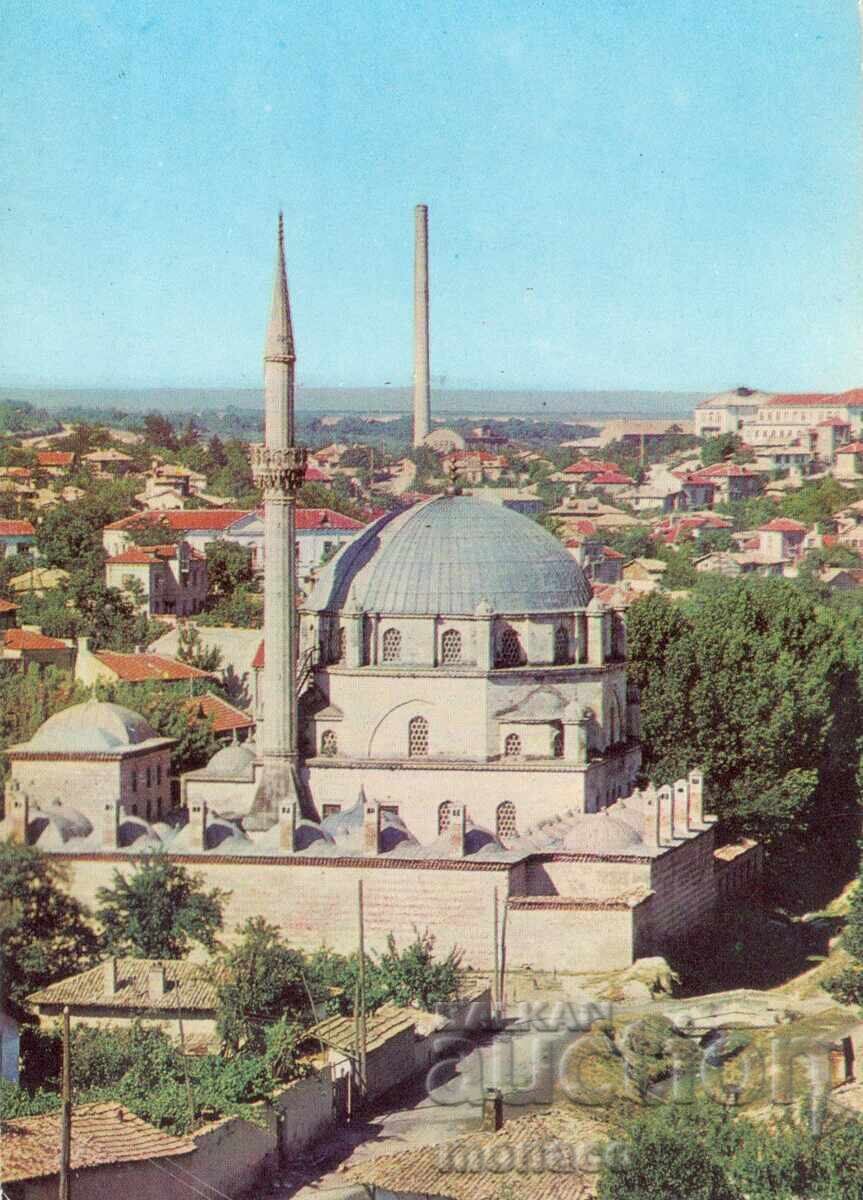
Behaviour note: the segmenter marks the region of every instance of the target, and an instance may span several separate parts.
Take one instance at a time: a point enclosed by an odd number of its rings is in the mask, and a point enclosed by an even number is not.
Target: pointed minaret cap
[[[280,211],[278,221],[277,260],[270,317],[267,332],[264,359],[273,361],[295,360],[293,333],[286,270],[284,246],[284,229],[283,216]]]

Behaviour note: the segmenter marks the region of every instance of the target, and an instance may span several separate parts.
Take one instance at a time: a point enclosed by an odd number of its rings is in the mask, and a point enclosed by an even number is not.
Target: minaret
[[[428,206],[420,204],[415,207],[415,260],[414,283],[414,400],[413,443],[414,447],[421,446],[430,428],[429,322],[428,243]]]
[[[295,353],[284,254],[283,217],[279,213],[276,273],[264,354],[265,444],[254,448],[252,465],[255,481],[263,490],[265,531],[264,612],[265,663],[263,673],[263,780],[254,804],[255,811],[278,815],[280,802],[298,797],[297,754],[297,691],[296,680],[297,644],[296,604],[297,590],[296,555],[296,495],[305,475],[307,451],[295,445],[294,410]]]

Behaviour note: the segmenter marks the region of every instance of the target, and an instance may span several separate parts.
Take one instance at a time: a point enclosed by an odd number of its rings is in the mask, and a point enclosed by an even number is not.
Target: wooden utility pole
[[[71,1128],[72,1115],[71,1100],[71,1063],[70,1040],[70,1009],[66,1005],[63,1010],[63,1046],[60,1145],[59,1200],[70,1200]]]
[[[358,951],[359,955],[358,974],[358,982],[359,1002],[358,1006],[359,1024],[359,1038],[357,1046],[359,1065],[359,1078],[361,1095],[365,1095],[367,1081],[366,1076],[366,1062],[367,1044],[364,939],[363,883],[361,879],[358,883]]]
[[[495,1017],[498,1016],[500,1004],[499,989],[499,954],[498,931],[498,890],[495,886],[493,893],[493,970],[492,995]]]

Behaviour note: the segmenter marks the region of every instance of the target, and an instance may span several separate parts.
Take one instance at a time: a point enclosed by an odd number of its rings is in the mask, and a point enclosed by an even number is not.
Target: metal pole
[[[359,993],[359,1030],[360,1040],[358,1046],[361,1094],[365,1095],[366,1087],[366,1053],[367,1047],[366,1024],[366,1002],[365,979],[364,947],[363,883],[361,879],[358,883],[358,928],[359,950],[359,971],[358,975]]]
[[[493,893],[493,971],[492,992],[495,1017],[497,1017],[499,1010],[499,956],[498,933],[498,890],[495,886]]]
[[[59,1186],[59,1200],[70,1200],[71,1127],[71,1064],[70,1041],[70,1009],[66,1005],[63,1010],[63,1045],[61,1127]]]

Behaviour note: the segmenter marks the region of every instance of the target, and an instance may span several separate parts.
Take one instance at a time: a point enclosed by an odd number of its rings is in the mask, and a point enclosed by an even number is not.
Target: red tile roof
[[[805,393],[797,394],[775,394],[770,399],[765,401],[765,406],[774,407],[834,406],[841,403],[840,399],[834,394]]]
[[[18,607],[17,605],[0,597],[0,613],[6,613],[16,611]]]
[[[328,528],[346,530],[358,530],[364,527],[362,522],[328,508],[298,508],[296,512],[296,527],[297,531]]]
[[[835,427],[848,428],[850,423],[838,417],[833,416],[819,422],[817,428],[826,427]]]
[[[757,478],[757,473],[753,472],[746,468],[734,463],[717,463],[709,467],[700,469],[692,476],[700,481],[705,479],[753,477]]]
[[[445,455],[443,459],[444,462],[457,461],[461,461],[475,459],[482,461],[500,461],[500,456],[488,451],[482,450],[466,449],[462,450],[454,450]]]
[[[71,1135],[71,1168],[75,1171],[114,1164],[189,1154],[196,1149],[195,1141],[187,1137],[177,1137],[156,1128],[115,1102],[75,1106],[72,1112]],[[48,1177],[59,1173],[60,1141],[60,1114],[56,1111],[34,1117],[4,1119],[0,1128],[2,1139],[2,1182],[7,1183]]]
[[[5,648],[13,651],[40,650],[67,650],[70,648],[62,640],[44,635],[30,630],[18,628],[4,630],[3,641]]]
[[[593,522],[585,518],[579,519],[567,519],[567,527],[583,535],[592,535],[597,533],[597,527]]]
[[[3,476],[11,478],[30,479],[32,473],[30,469],[22,466],[13,466],[4,468],[0,472]]]
[[[251,509],[208,509],[206,510],[184,510],[160,512],[137,513],[106,525],[105,530],[126,530],[139,524],[146,525],[163,524],[174,532],[185,532],[193,530],[223,530],[242,518],[251,515]]]
[[[859,441],[855,441],[838,448],[836,451],[837,454],[858,454],[863,453],[863,442]]]
[[[197,678],[212,678],[212,673],[203,671],[179,660],[163,655],[151,653],[124,653],[109,651],[96,651],[95,656],[101,663],[115,673],[120,680],[127,682],[143,682],[149,680],[159,680],[169,682]]]
[[[264,642],[262,639],[251,663],[252,669],[260,669],[264,667],[265,663],[265,655]]]
[[[38,465],[43,467],[52,466],[71,466],[74,461],[74,452],[54,451],[49,450],[37,452],[36,456]]]
[[[634,479],[618,471],[607,471],[596,475],[591,481],[592,485],[614,485],[623,484],[630,485],[635,483]]]
[[[611,547],[603,546],[602,549],[604,557],[607,559],[623,560],[625,556]]]
[[[177,558],[177,546],[173,544],[165,545],[141,547],[129,547],[118,554],[107,558],[105,564],[149,565],[160,562],[171,561]],[[189,549],[189,558],[198,561],[204,561],[206,557],[197,550]]]
[[[767,523],[759,527],[759,530],[765,531],[788,532],[786,533],[799,532],[806,532],[808,527],[804,524],[788,518],[774,518]]]
[[[332,477],[329,473],[326,473],[316,466],[307,466],[304,478],[304,482],[330,482]]]
[[[113,959],[116,983],[114,994],[105,992],[106,962],[82,972],[54,982],[28,996],[28,1002],[35,1004],[81,1006],[108,1009],[159,1009],[180,1007],[184,1010],[212,1011],[218,1006],[217,989],[204,968],[184,960],[120,957]],[[148,976],[151,966],[162,966],[165,977],[165,994],[155,999],[149,997]]]
[[[211,693],[190,699],[187,706],[197,719],[211,717],[213,721],[212,728],[216,734],[237,732],[251,728],[254,724],[253,717]]]
[[[0,536],[35,536],[35,530],[32,524],[26,520],[5,520],[0,520]]]
[[[564,468],[563,473],[576,475],[581,474],[592,474],[606,472],[617,472],[619,469],[616,463],[606,461],[584,458]]]

